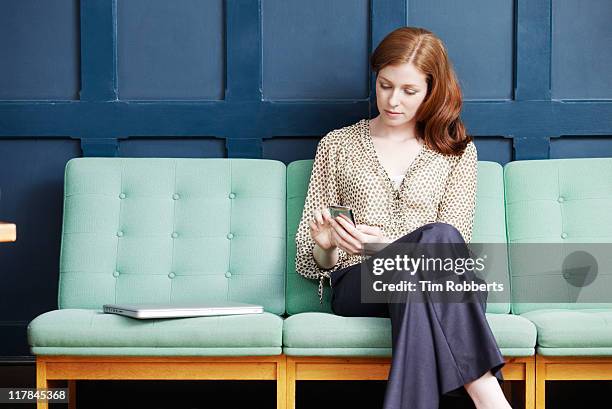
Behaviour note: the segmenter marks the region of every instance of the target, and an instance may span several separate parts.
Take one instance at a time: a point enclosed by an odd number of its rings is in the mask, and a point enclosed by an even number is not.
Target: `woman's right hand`
[[[309,222],[311,239],[323,250],[329,250],[334,248],[338,245],[334,241],[332,233],[333,229],[330,224],[331,215],[328,209],[324,208],[325,209],[316,209],[313,211],[312,218]]]

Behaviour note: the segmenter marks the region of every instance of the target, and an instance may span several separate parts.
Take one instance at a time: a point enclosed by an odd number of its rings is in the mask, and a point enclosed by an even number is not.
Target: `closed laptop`
[[[184,304],[107,304],[103,306],[104,313],[108,313],[117,314],[139,319],[170,318],[208,316],[215,316],[245,314],[254,314],[263,313],[263,307],[259,305],[228,301],[208,302]]]

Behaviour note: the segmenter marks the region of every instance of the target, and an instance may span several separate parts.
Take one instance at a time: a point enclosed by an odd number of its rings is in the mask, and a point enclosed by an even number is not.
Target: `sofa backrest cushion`
[[[485,257],[485,264],[486,268],[481,275],[487,283],[495,283],[503,286],[503,291],[496,292],[489,291],[487,301],[487,313],[510,313],[510,282],[507,253],[507,238],[504,203],[503,168],[498,162],[478,161],[478,175],[476,204],[472,239],[470,243],[470,248],[475,251],[480,247],[479,256]],[[476,244],[481,243],[485,245],[481,247]]]
[[[63,226],[60,262],[59,307],[100,309],[104,303],[175,303],[226,300],[262,304],[268,312],[284,314],[284,300],[286,256],[286,166],[279,161],[244,159],[207,159],[79,158],[70,160],[66,166]]]
[[[612,243],[612,159],[604,158],[562,159],[518,161],[507,164],[504,170],[509,251],[512,291],[512,311],[518,314],[533,310],[552,308],[580,309],[585,308],[600,308],[612,306],[612,277],[610,273],[612,258],[605,245],[594,243]],[[598,271],[580,271],[580,265],[575,269],[568,269],[570,259],[578,254],[581,258],[590,253],[598,264]],[[577,283],[575,274],[596,274],[592,282]],[[594,267],[587,262],[584,266],[588,270]],[[585,253],[574,253],[577,248]]]
[[[286,310],[288,314],[296,314],[302,312],[326,312],[331,313],[331,299],[329,286],[324,289],[323,304],[320,304],[317,293],[318,281],[305,278],[297,273],[295,269],[296,245],[295,238],[304,207],[309,182],[314,160],[298,160],[289,164],[287,168],[287,269]]]
[[[318,281],[304,278],[295,271],[295,256],[296,252],[295,237],[305,201],[312,167],[313,160],[300,160],[289,164],[287,170],[287,289],[286,293],[287,303],[286,309],[288,314],[296,314],[302,312],[316,311],[331,312],[329,286],[324,292],[324,303],[320,305],[317,293]],[[501,250],[504,254],[497,254],[496,261],[492,264],[495,269],[486,272],[485,278],[488,283],[494,281],[504,284],[504,288],[509,288],[509,279],[505,249],[506,235],[504,208],[503,171],[501,166],[494,162],[478,161],[478,179],[477,200],[472,243],[500,243],[494,247],[497,251]],[[509,291],[497,294],[490,292],[488,296],[487,312],[494,313],[506,313],[510,312]]]

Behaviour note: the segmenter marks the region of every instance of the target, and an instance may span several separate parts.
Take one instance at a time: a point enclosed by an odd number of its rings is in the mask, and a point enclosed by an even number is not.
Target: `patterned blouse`
[[[330,205],[340,205],[352,207],[356,223],[380,227],[386,237],[395,240],[423,225],[433,222],[444,222],[452,225],[458,229],[467,243],[471,240],[477,181],[477,150],[471,141],[461,155],[448,155],[442,154],[424,145],[409,167],[398,188],[379,161],[370,133],[369,120],[363,119],[357,123],[331,132],[321,139],[318,145],[308,188],[305,204],[296,235],[296,271],[307,278],[319,280],[318,296],[322,304],[324,279],[329,277],[333,271],[359,263],[364,260],[362,254],[351,255],[338,248],[339,261],[329,269],[320,268],[313,257],[314,242],[310,236],[309,222],[315,209],[323,209]]]

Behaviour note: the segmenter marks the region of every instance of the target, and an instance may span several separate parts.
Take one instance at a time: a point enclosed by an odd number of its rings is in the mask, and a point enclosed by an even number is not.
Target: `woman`
[[[395,302],[379,303],[360,303],[360,269],[365,260],[361,254],[368,243],[464,243],[471,240],[476,191],[477,161],[476,148],[459,118],[462,102],[461,91],[441,40],[428,30],[406,27],[391,32],[375,50],[371,58],[371,66],[376,75],[376,102],[380,114],[372,120],[362,120],[355,124],[329,133],[319,142],[304,209],[296,237],[296,270],[305,277],[319,280],[319,297],[322,301],[324,278],[329,279],[332,289],[332,309],[336,315],[354,316],[391,317],[393,356],[385,397],[384,409],[415,408],[437,408],[441,394],[469,393],[477,408],[509,408],[498,381],[504,381],[501,372],[504,361],[485,318],[485,301],[474,303]],[[356,225],[343,216],[332,218],[328,210],[329,205],[343,205],[353,209]]]

